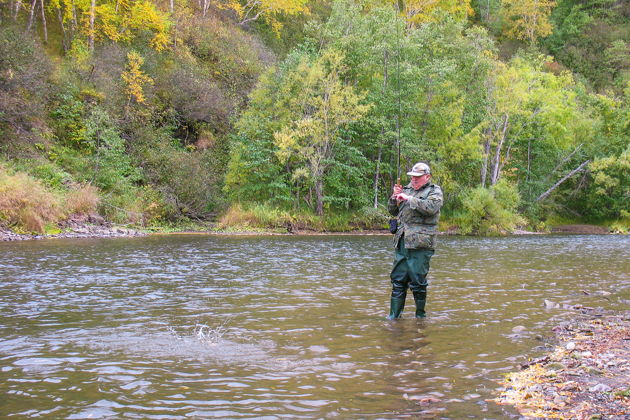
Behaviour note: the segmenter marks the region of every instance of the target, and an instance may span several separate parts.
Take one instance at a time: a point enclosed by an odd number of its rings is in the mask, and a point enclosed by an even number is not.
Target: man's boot
[[[391,297],[390,304],[390,313],[387,318],[391,320],[400,318],[401,314],[403,311],[405,304],[406,294],[401,297]]]
[[[426,289],[421,291],[413,291],[414,300],[416,305],[416,312],[415,314],[416,318],[425,318],[426,316],[425,310],[427,291],[426,293]]]

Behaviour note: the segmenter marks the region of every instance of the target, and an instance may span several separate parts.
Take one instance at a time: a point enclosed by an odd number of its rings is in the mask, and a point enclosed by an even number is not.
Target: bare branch
[[[579,150],[583,145],[583,143],[579,145],[553,169],[548,175],[545,179],[548,180],[551,175],[556,171],[562,167],[573,155],[579,151]]]
[[[550,188],[538,197],[535,201],[538,202],[544,200],[553,191],[568,179],[583,169],[583,167],[590,163],[590,159],[584,162],[570,172],[566,175]]]

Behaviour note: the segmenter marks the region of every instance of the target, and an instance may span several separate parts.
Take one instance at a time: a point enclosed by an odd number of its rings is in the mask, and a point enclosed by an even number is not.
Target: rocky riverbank
[[[60,233],[50,234],[18,234],[0,224],[0,241],[9,241],[52,238],[100,238],[144,236],[150,234],[137,229],[114,225],[98,215],[91,215],[87,216],[75,216],[59,224]],[[391,235],[387,229],[358,230],[341,232],[325,231],[319,231],[311,229],[287,229],[287,231],[258,229],[238,231],[230,229],[217,229],[214,224],[209,224],[206,231],[203,226],[200,230],[191,230],[185,229],[181,231],[155,232],[161,233],[236,235],[296,235],[307,236],[330,235]],[[548,233],[579,234],[608,234],[607,229],[599,226],[587,225],[564,225],[553,229]],[[547,233],[522,230],[514,230],[511,235],[539,235]],[[438,234],[448,236],[459,235],[458,229],[450,229]]]
[[[38,235],[24,234],[16,233],[0,225],[0,241],[13,241],[52,238],[103,238],[144,236],[147,234],[138,230],[112,224],[96,214],[87,216],[75,217],[71,218],[59,224],[60,233]]]
[[[559,344],[552,353],[523,365],[521,371],[509,374],[503,384],[504,388],[499,397],[492,401],[501,404],[513,405],[527,419],[543,418],[588,420],[592,419],[625,420],[630,419],[630,310],[619,314],[593,315],[564,323],[553,329]]]

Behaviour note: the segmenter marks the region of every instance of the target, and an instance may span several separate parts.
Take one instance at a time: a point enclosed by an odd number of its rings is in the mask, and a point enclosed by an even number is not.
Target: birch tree
[[[336,147],[343,128],[349,124],[359,119],[368,112],[370,106],[360,103],[365,96],[356,92],[354,88],[343,81],[343,56],[337,51],[327,50],[320,57],[313,61],[306,58],[302,60],[291,77],[303,78],[303,86],[293,101],[297,112],[291,124],[274,133],[275,144],[278,148],[277,155],[282,163],[292,158],[299,162],[293,173],[293,177],[306,177],[313,186],[316,200],[315,210],[318,215],[324,215],[324,178],[336,153]]]
[[[553,9],[556,5],[555,0],[502,0],[502,16],[507,26],[505,30],[506,35],[512,38],[526,41],[533,44],[537,39],[551,34],[553,29],[549,18]]]
[[[567,73],[558,76],[542,70],[544,57],[529,61],[517,57],[508,65],[498,63],[491,88],[491,102],[487,112],[488,117],[482,122],[478,128],[482,134],[482,147],[481,186],[495,185],[508,167],[512,171],[519,171],[514,176],[525,181],[532,173],[532,166],[538,168],[537,176],[544,176],[543,168],[550,170],[561,161],[567,150],[572,150],[580,140],[580,136],[588,137],[588,122],[585,122],[576,100],[572,77]],[[536,157],[533,150],[541,150]]]
[[[273,30],[278,34],[282,26],[281,22],[276,18],[283,15],[290,16],[304,13],[308,14],[307,0],[246,0],[242,2],[237,0],[216,0],[219,8],[232,10],[236,13],[240,25],[244,25],[250,22],[260,19],[265,21],[270,24]],[[204,0],[204,10],[208,10],[206,4],[210,1]]]

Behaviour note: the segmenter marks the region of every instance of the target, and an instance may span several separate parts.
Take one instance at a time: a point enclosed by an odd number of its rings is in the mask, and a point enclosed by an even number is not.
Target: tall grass
[[[65,210],[68,215],[73,214],[84,215],[96,213],[100,200],[97,188],[89,184],[77,184],[66,194],[65,201]]]
[[[295,220],[289,212],[265,205],[254,205],[246,207],[239,203],[234,203],[223,215],[220,219],[218,224],[219,228],[239,230],[244,229],[287,229],[287,227],[292,226]]]
[[[338,232],[344,232],[365,229],[385,229],[388,217],[383,209],[364,208],[357,211],[353,211],[330,213],[320,217],[309,211],[291,211],[267,205],[245,205],[237,203],[230,207],[226,213],[220,218],[218,227],[222,229],[235,230],[250,230],[267,229],[287,231],[303,230]]]
[[[24,173],[11,174],[4,167],[0,166],[0,221],[22,232],[44,233],[48,224],[56,223],[63,217],[64,213],[61,209],[59,195],[47,190],[40,182]]]

